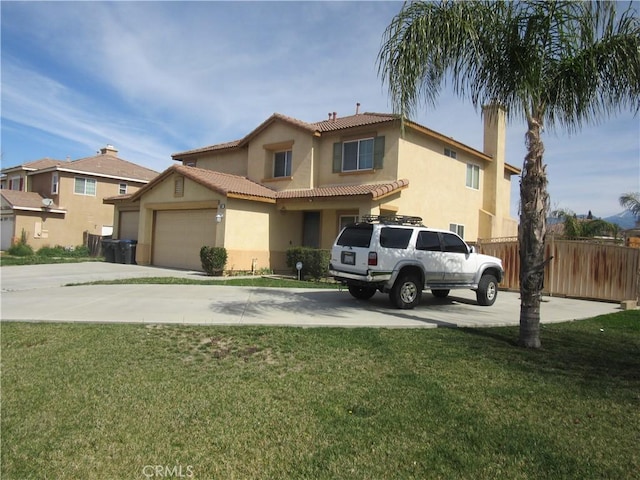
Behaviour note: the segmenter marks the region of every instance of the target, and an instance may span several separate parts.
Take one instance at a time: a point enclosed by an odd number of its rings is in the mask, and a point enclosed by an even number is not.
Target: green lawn
[[[153,466],[159,465],[164,476],[204,479],[497,479],[638,479],[640,462],[640,312],[628,311],[584,321],[543,326],[543,351],[528,351],[512,346],[518,329],[324,329],[21,323],[1,323],[2,356],[2,479],[129,479],[160,478]]]

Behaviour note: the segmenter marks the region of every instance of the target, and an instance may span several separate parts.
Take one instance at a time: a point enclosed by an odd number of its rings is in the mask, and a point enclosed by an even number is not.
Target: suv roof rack
[[[412,225],[419,225],[423,227],[422,218],[417,216],[393,215],[365,215],[361,217],[362,222],[370,223],[377,222],[387,224]]]

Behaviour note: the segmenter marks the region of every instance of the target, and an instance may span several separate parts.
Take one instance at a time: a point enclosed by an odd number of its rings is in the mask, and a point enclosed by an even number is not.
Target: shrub
[[[200,256],[202,267],[207,274],[217,276],[222,274],[227,261],[227,250],[223,247],[213,247],[203,246],[200,251]]]
[[[286,254],[287,266],[291,268],[293,272],[297,275],[297,271],[296,266],[297,262],[302,262],[303,267],[300,273],[301,279],[308,278],[315,279],[319,279],[326,276],[331,253],[327,250],[316,249],[309,247],[293,247],[288,249]]]
[[[13,245],[7,250],[7,254],[14,256],[26,257],[27,256],[33,256],[34,254],[33,248],[29,245],[25,243],[20,242]]]

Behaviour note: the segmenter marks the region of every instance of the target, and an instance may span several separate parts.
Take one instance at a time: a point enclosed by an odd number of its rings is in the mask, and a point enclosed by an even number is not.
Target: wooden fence
[[[638,300],[640,288],[640,249],[608,244],[566,239],[549,236],[545,246],[545,258],[554,257],[546,266],[545,271],[543,293],[547,295],[613,301]],[[520,259],[517,239],[510,238],[493,240],[479,240],[477,244],[479,252],[502,258],[505,271],[505,277],[500,287],[512,290],[519,290],[519,275]]]

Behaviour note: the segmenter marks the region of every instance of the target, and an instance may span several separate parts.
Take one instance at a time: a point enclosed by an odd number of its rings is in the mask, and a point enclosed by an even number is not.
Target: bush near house
[[[291,268],[293,273],[297,275],[296,262],[301,262],[303,267],[300,273],[301,279],[309,278],[314,279],[319,279],[327,275],[330,258],[330,251],[326,250],[317,249],[309,247],[293,247],[288,249],[286,254],[287,266]]]
[[[200,257],[203,270],[209,275],[218,276],[222,274],[227,261],[227,250],[223,247],[213,247],[203,246],[200,251]]]
[[[81,245],[73,247],[65,247],[58,245],[54,247],[45,246],[39,249],[36,253],[37,256],[44,257],[53,257],[74,258],[78,258],[91,257],[90,252],[88,247]]]

